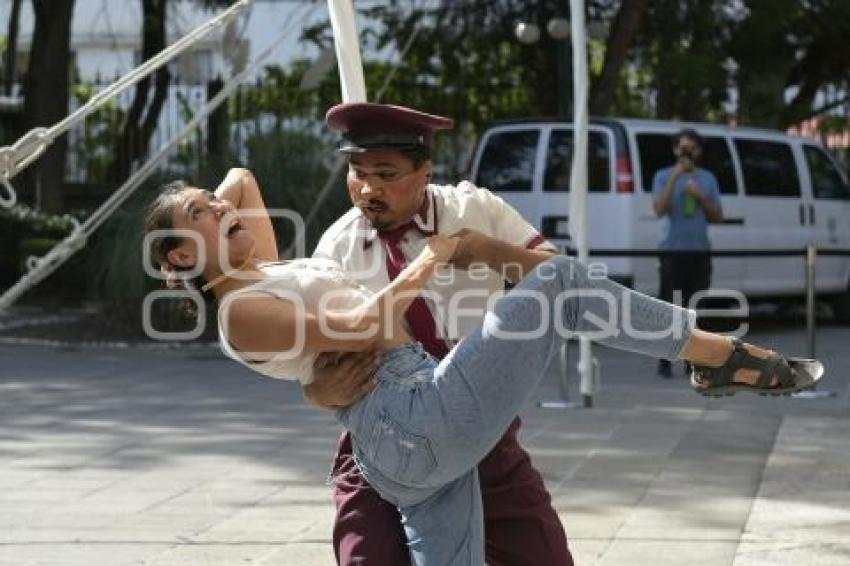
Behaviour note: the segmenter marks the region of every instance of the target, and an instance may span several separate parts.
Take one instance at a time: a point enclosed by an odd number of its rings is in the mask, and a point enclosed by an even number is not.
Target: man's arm
[[[709,173],[709,186],[700,191],[698,195],[695,195],[706,216],[709,223],[723,223],[723,215],[719,187],[715,177]]]
[[[538,264],[557,253],[555,248],[539,235],[538,231],[512,207],[501,198],[490,191],[465,182],[458,185],[458,189],[468,200],[463,208],[468,220],[461,225],[467,226],[456,234],[461,240],[458,250],[452,258],[452,263],[457,267],[466,268],[475,263],[483,263],[511,284],[517,282]]]
[[[329,410],[334,410],[346,407],[357,401],[373,389],[375,385],[374,373],[380,364],[380,354],[373,351],[338,354],[331,352],[321,354],[317,357],[313,372],[313,381],[302,388],[305,400],[316,407]]]
[[[707,219],[709,223],[723,223],[723,218],[722,207],[706,194],[701,192],[696,198],[704,211]]]
[[[464,229],[453,235],[461,240],[451,261],[456,267],[467,269],[474,263],[484,263],[491,269],[501,274],[504,279],[510,283],[515,283],[519,281],[530,271],[539,264],[555,255],[556,251],[546,248],[527,249],[498,239],[470,229]]]
[[[660,218],[670,213],[671,209],[672,196],[676,182],[682,173],[679,162],[667,176],[660,190],[656,191],[653,197],[653,208],[656,216]],[[660,185],[660,179],[657,179],[658,184]]]

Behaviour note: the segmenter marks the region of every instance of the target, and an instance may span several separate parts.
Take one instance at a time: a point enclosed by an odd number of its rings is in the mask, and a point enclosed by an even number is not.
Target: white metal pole
[[[357,30],[354,11],[351,0],[328,0],[328,6],[333,33],[340,78],[343,102],[365,102],[367,98]]]
[[[570,189],[569,226],[572,242],[577,251],[578,260],[585,263],[588,259],[587,224],[587,172],[586,168],[588,136],[588,80],[586,42],[585,9],[584,0],[570,0],[571,22],[571,33],[573,54],[574,126],[573,153]],[[580,391],[587,407],[591,405],[594,386],[591,342],[586,338],[580,336],[578,370],[580,377]]]

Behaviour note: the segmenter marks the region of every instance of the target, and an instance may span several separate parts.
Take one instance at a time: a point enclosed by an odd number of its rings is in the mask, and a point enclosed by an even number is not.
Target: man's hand
[[[704,193],[703,193],[696,182],[692,179],[685,184],[683,189],[685,193],[690,195],[699,201],[704,197]]]
[[[676,178],[687,173],[693,172],[695,165],[693,157],[689,155],[682,155],[677,158],[672,174]]]
[[[307,401],[320,408],[334,410],[350,406],[372,390],[376,386],[373,375],[380,363],[380,353],[372,351],[344,353],[329,352],[318,355],[314,363],[314,378],[312,383],[304,387],[304,395]]]
[[[468,269],[471,264],[476,263],[485,263],[489,265],[489,261],[486,252],[488,247],[491,243],[491,238],[478,231],[464,228],[451,236],[460,240],[455,251],[451,258],[451,263],[456,267],[462,269]]]
[[[709,223],[719,223],[723,222],[723,216],[722,207],[710,199],[694,180],[690,180],[684,187],[684,192],[693,197],[702,208]]]

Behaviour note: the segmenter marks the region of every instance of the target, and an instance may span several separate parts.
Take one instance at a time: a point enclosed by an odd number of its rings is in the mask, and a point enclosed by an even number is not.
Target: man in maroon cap
[[[313,256],[335,259],[356,281],[373,290],[381,290],[422,249],[429,234],[459,234],[463,241],[453,262],[466,270],[454,270],[450,279],[435,277],[405,315],[410,331],[429,353],[441,359],[462,336],[481,321],[490,296],[503,288],[505,281],[515,282],[543,256],[555,251],[518,213],[498,197],[465,181],[455,186],[431,185],[433,136],[435,131],[453,127],[450,119],[392,105],[357,103],[336,105],[327,112],[327,125],[344,136],[340,150],[349,157],[348,188],[354,207],[325,232]],[[563,566],[572,564],[565,533],[540,476],[516,438],[520,424],[518,418],[478,467],[485,519],[486,556],[489,566]],[[367,484],[354,462],[349,434],[345,431],[341,437],[331,474],[337,511],[333,542],[338,563],[344,566],[363,565],[383,566],[410,564],[399,513]],[[371,354],[326,355],[319,358],[313,384],[305,388],[308,400],[325,408],[341,408],[354,402],[371,389],[370,371],[376,359]],[[488,258],[484,264],[470,264],[476,258]]]

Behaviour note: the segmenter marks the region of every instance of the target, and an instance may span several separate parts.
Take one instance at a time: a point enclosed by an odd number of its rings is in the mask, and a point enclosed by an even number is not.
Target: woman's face
[[[425,190],[430,179],[431,167],[430,162],[425,162],[415,169],[412,160],[397,152],[389,151],[367,151],[367,152],[350,156],[347,183],[352,202],[358,207],[374,227],[380,231],[393,229],[409,222],[420,208]]]
[[[242,265],[249,259],[254,245],[254,237],[243,225],[236,210],[229,201],[218,199],[211,191],[195,188],[186,188],[179,196],[179,201],[173,212],[173,225],[175,229],[186,230],[194,233],[197,237],[182,237],[180,244],[168,253],[168,261],[173,265],[184,268],[193,267],[202,262],[203,267],[201,271],[207,280],[219,274]]]

